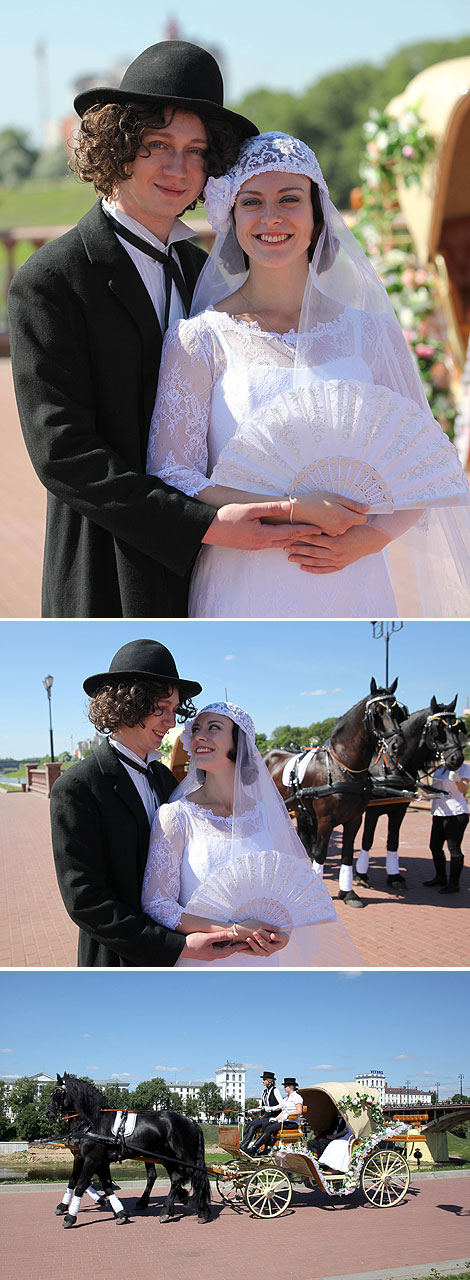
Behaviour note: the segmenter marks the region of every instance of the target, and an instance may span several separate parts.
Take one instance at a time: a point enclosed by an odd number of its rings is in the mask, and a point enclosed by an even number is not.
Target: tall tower
[[[216,1084],[224,1101],[228,1097],[232,1097],[236,1101],[242,1112],[245,1107],[245,1067],[243,1063],[225,1061],[227,1062],[216,1071]]]

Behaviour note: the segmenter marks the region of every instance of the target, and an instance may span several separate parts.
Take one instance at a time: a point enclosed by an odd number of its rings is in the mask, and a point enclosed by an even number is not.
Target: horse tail
[[[210,1184],[205,1165],[205,1146],[203,1133],[201,1127],[197,1124],[196,1164],[196,1168],[192,1170],[191,1177],[191,1183],[193,1192],[196,1198],[199,1218],[209,1218],[210,1214],[210,1209],[211,1193]]]

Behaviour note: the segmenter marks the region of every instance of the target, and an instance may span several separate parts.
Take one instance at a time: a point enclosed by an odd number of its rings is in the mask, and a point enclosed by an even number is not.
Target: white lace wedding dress
[[[155,816],[151,834],[148,859],[143,882],[142,909],[159,923],[173,929],[178,924],[185,907],[197,887],[233,859],[231,817],[219,817],[186,797],[160,806]],[[318,923],[295,928],[286,947],[267,958],[262,959],[238,952],[220,957],[222,967],[336,967],[341,964],[351,967],[360,963],[359,954],[343,926],[336,918],[325,922],[325,903],[327,899],[327,912],[332,913],[332,903],[321,877],[315,877],[314,883],[318,888]],[[263,828],[262,807],[258,802],[251,813],[247,813],[240,832],[248,838],[255,832],[259,848],[270,848],[270,836]],[[181,959],[177,961],[177,967],[208,968],[207,963]]]
[[[177,323],[166,335],[156,404],[149,437],[147,470],[192,496],[211,483],[211,474],[221,452],[239,424],[280,393],[292,388],[297,335],[294,331],[281,335],[264,332],[256,322],[252,323],[209,308],[195,318]],[[396,615],[395,599],[384,552],[367,557],[333,574],[313,575],[303,572],[281,551],[246,552],[224,548],[202,547],[193,572],[189,611],[191,617],[383,617]],[[394,327],[384,316],[379,318],[347,308],[339,309],[334,319],[316,326],[308,343],[313,367],[321,377],[379,384],[394,389],[389,360],[400,360]],[[388,518],[390,532],[400,532],[401,512],[380,518],[383,529]],[[415,388],[411,385],[402,392],[413,400]],[[332,361],[331,348],[338,354]]]

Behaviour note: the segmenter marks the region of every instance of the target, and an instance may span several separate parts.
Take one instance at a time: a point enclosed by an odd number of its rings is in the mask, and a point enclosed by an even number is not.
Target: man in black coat
[[[119,89],[97,88],[78,95],[74,106],[83,117],[75,159],[76,172],[105,196],[70,232],[37,251],[15,275],[10,292],[11,347],[16,395],[24,438],[35,470],[48,492],[42,603],[43,617],[186,616],[189,575],[201,542],[253,549],[288,543],[295,534],[288,524],[278,529],[259,520],[269,509],[256,504],[227,506],[219,511],[145,474],[147,441],[156,392],[163,336],[167,324],[186,315],[205,254],[189,242],[190,232],[177,216],[197,201],[209,173],[220,173],[235,159],[242,139],[258,131],[251,122],[224,108],[221,71],[210,54],[187,42],[169,41],[149,47],[128,67]],[[273,503],[269,510],[288,521],[288,504]]]
[[[173,657],[166,647],[152,640],[138,640],[125,644],[114,656],[109,671],[87,678],[83,688],[91,696],[90,717],[98,729],[109,733],[93,755],[71,767],[56,782],[51,793],[51,820],[54,857],[59,886],[67,911],[79,928],[78,966],[90,967],[173,966],[180,955],[197,960],[217,960],[221,953],[214,943],[234,944],[232,930],[187,935],[159,925],[141,909],[141,892],[147,857],[151,824],[157,805],[166,802],[177,785],[171,770],[155,760],[162,737],[175,723],[176,710],[186,719],[193,711],[191,696],[201,691],[200,684],[180,678]]]

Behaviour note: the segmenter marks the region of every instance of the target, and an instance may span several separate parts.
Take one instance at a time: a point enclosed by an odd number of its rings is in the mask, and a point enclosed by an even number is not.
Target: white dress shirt
[[[303,1099],[301,1095],[294,1090],[289,1095],[282,1099],[282,1104],[281,1114],[279,1117],[279,1122],[283,1123],[288,1119],[296,1119],[296,1108],[299,1103],[302,1108],[303,1106]]]
[[[122,238],[120,242],[134,263],[148,292],[155,309],[160,326],[163,330],[166,296],[163,264],[155,261],[144,252]],[[194,231],[178,218],[175,219],[166,244],[162,243],[152,232],[104,198],[102,198],[102,208],[109,213],[126,228],[147,241],[163,253],[167,253],[169,244],[194,237]],[[176,321],[185,317],[185,310],[178,291],[173,280],[172,287],[169,318],[169,327]],[[174,252],[173,257],[182,269],[178,254]]]
[[[469,805],[466,797],[456,785],[455,779],[470,779],[470,762],[464,761],[460,767],[453,772],[453,778],[449,778],[449,772],[443,765],[434,771],[435,787],[447,793],[447,797],[436,797],[432,802],[432,816],[442,817],[469,813]]]
[[[121,761],[133,783],[143,803],[151,826],[158,806],[158,799],[145,775],[138,770],[126,765],[125,761]],[[144,760],[120,742],[110,737],[109,742],[112,747],[128,757],[142,767],[147,765],[154,760],[161,760],[161,752],[151,749]]]

